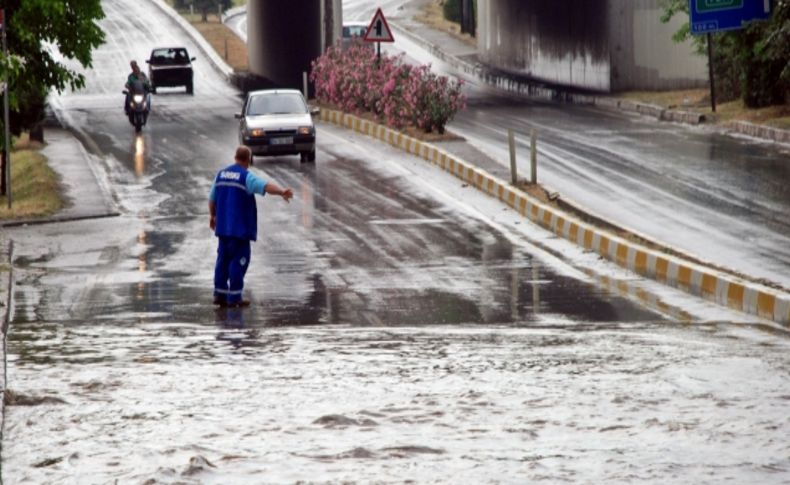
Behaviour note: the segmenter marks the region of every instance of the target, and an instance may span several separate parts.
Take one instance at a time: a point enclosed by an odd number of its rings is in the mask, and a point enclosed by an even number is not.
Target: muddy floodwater
[[[368,328],[342,326],[274,327],[257,324],[240,310],[217,312],[213,324],[161,323],[150,317],[134,323],[19,323],[8,338],[10,386],[19,402],[7,408],[3,453],[3,484],[83,483],[174,483],[239,484],[312,482],[459,483],[787,483],[790,478],[790,387],[787,338],[748,326],[656,323],[566,323],[486,328],[459,326]]]

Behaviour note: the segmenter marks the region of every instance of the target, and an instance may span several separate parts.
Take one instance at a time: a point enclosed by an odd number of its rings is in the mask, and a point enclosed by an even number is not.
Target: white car
[[[316,155],[315,149],[316,131],[312,116],[319,114],[318,108],[310,109],[300,91],[291,89],[250,91],[247,95],[241,112],[234,116],[240,120],[239,131],[239,141],[250,148],[253,155],[266,156],[299,154],[302,161],[314,162]]]
[[[348,21],[350,22],[343,22],[341,44],[341,49],[344,50],[348,49],[355,41],[363,42],[369,49],[374,49],[374,43],[369,42],[365,42],[362,40],[366,33],[369,26],[368,23],[364,22]]]

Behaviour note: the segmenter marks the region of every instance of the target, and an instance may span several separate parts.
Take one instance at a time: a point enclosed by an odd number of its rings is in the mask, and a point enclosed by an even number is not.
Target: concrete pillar
[[[473,0],[461,0],[461,33],[467,33],[474,37],[476,34],[476,21],[474,9],[474,4]]]
[[[249,0],[247,8],[248,16],[248,49],[250,72],[281,87],[302,90],[302,72],[309,71],[311,62],[322,54],[322,0]]]
[[[322,25],[322,53],[330,46],[335,44],[342,34],[342,0],[321,0],[322,11],[321,16],[323,20]]]

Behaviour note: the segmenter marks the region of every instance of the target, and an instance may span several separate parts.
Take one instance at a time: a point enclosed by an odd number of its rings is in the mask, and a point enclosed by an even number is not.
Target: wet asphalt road
[[[132,2],[104,1],[109,43],[100,49],[86,91],[53,100],[60,116],[94,142],[122,213],[118,218],[8,229],[15,244],[14,310],[8,341],[8,386],[21,399],[7,408],[3,449],[3,483],[292,483],[296,481],[389,481],[506,483],[576,481],[713,483],[729,476],[740,482],[780,483],[789,471],[786,405],[790,391],[787,338],[735,322],[739,317],[666,289],[660,296],[680,309],[645,305],[599,283],[590,270],[650,288],[649,284],[567,248],[494,202],[421,162],[360,136],[321,124],[317,163],[301,164],[296,156],[258,161],[258,172],[296,190],[291,205],[275,197],[259,200],[261,239],[254,247],[246,288],[253,306],[242,311],[215,311],[210,302],[215,241],[207,226],[206,197],[214,171],[229,163],[236,141],[234,114],[241,101],[205,64],[199,64],[194,98],[172,89],[154,97],[154,112],[139,138],[122,115],[120,90],[125,74],[124,49],[146,51],[136,18],[145,17],[161,43],[192,45],[155,12]]]
[[[503,98],[483,100],[478,98],[470,101],[470,109],[459,115],[452,128],[498,160],[508,160],[506,133],[508,127],[522,133],[517,148],[522,160],[521,173],[528,174],[529,134],[533,128],[539,133],[539,177],[544,184],[593,213],[712,263],[749,276],[790,288],[790,183],[790,148],[652,120],[636,116],[575,106],[561,106]]]
[[[741,137],[732,137],[700,127],[661,122],[642,116],[579,106],[529,100],[502,94],[444,63],[404,36],[397,36],[392,52],[405,52],[410,61],[432,64],[435,71],[467,80],[468,108],[457,115],[449,128],[508,167],[507,130],[512,129],[518,134],[519,172],[525,178],[529,176],[529,133],[535,128],[538,137],[539,181],[565,198],[606,219],[719,266],[790,290],[790,147]],[[424,28],[412,19],[418,2],[395,0],[378,4],[362,1],[346,0],[344,4],[344,20],[368,20],[380,5],[388,18],[410,28],[430,42],[449,52],[472,51],[452,39]]]

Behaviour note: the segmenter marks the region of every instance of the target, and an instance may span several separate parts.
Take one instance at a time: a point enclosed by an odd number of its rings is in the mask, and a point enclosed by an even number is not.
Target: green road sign
[[[743,0],[695,0],[696,6],[696,11],[700,13],[712,12],[733,9],[738,9],[743,7]]]

